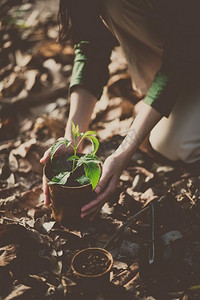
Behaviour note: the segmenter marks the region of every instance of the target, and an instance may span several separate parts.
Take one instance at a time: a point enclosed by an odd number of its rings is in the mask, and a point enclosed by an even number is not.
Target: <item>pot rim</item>
[[[114,261],[111,253],[105,249],[104,248],[94,247],[88,247],[90,248],[86,248],[79,251],[73,256],[71,263],[71,267],[74,274],[79,276],[83,278],[97,278],[102,276],[109,272],[110,272],[111,269],[113,265],[113,261]],[[110,264],[108,268],[103,272],[99,274],[95,275],[88,275],[79,273],[74,267],[74,262],[78,255],[82,253],[87,251],[91,251],[92,250],[97,250],[104,253],[110,261]]]

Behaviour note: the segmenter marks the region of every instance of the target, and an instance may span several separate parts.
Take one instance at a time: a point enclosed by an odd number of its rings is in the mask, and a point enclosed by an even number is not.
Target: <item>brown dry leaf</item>
[[[15,184],[15,177],[13,173],[11,173],[9,177],[6,179],[7,185],[8,188],[14,186]]]
[[[27,214],[33,221],[34,223],[34,219],[35,220],[39,218],[42,218],[44,216],[45,212],[46,211],[41,208],[36,207],[34,208],[28,209]],[[34,227],[34,225],[31,225],[31,227]]]
[[[51,263],[51,272],[56,275],[58,276],[61,275],[62,269],[62,263],[61,261],[57,261],[57,260],[56,258],[52,256]]]
[[[129,73],[121,73],[123,74],[119,74],[115,75],[109,79],[107,86],[107,90],[109,98],[118,97],[122,97],[130,99],[134,102],[132,103],[136,103],[144,97],[132,89],[132,81]]]
[[[97,130],[100,141],[106,140],[116,135],[120,135],[125,136],[130,128],[131,125],[133,120],[132,118],[126,119],[122,121],[118,120],[120,119],[119,118],[107,123],[102,123],[102,128],[98,130],[97,128]]]
[[[111,75],[112,76],[121,73],[127,72],[127,62],[122,51],[121,47],[115,47],[113,51],[112,52],[111,59],[111,63],[109,65],[109,71]]]
[[[0,199],[0,209],[6,209],[4,208],[10,209],[14,206],[19,202],[19,199],[15,196],[10,196],[12,197],[8,197],[5,199]]]
[[[40,162],[41,155],[39,155],[39,153],[35,151],[30,150],[28,154],[27,155],[27,159],[29,163],[31,166],[31,170],[36,173],[40,175],[42,175],[43,166]]]
[[[108,106],[106,110],[101,117],[101,121],[104,122],[106,122],[114,120],[117,118],[121,118],[122,113],[122,109],[121,106],[122,102],[121,98],[115,98],[111,99]]]
[[[65,46],[61,53],[60,58],[63,64],[71,64],[73,63],[74,55],[74,50],[70,45],[66,45],[68,46]]]
[[[117,97],[119,98],[114,98],[109,101],[109,104],[106,110],[101,117],[101,121],[107,121],[105,122],[111,121],[117,118],[124,119],[128,118],[133,116],[134,104],[133,105],[130,101]]]
[[[32,228],[28,228],[27,231],[29,236],[34,239],[37,243],[43,244],[49,247],[52,242],[52,239],[48,236],[40,233],[36,230]]]
[[[20,207],[23,208],[27,209],[28,208],[33,208],[38,205],[43,203],[44,197],[43,192],[41,187],[38,187],[30,191],[27,191],[23,193],[19,196],[20,203]]]
[[[141,196],[141,200],[143,200],[148,201],[144,204],[146,205],[157,196],[159,196],[155,194],[155,190],[152,188],[148,188]]]
[[[19,183],[14,184],[13,186],[0,188],[0,198],[3,199],[4,199],[11,196],[11,195],[15,195],[19,194],[19,193],[24,191],[24,187],[22,185],[21,187]]]
[[[115,277],[114,278],[112,282],[117,285],[124,285],[129,282],[132,278],[134,278],[138,271],[139,267],[138,263],[133,263],[128,269],[123,271]]]
[[[16,62],[19,67],[24,67],[29,63],[32,58],[32,56],[30,54],[22,53],[21,50],[17,49],[19,50],[16,50],[15,54]]]
[[[24,75],[26,76],[25,88],[27,91],[31,91],[33,88],[36,82],[36,79],[39,74],[38,70],[27,70]]]
[[[18,168],[18,172],[23,173],[27,173],[31,171],[32,170],[32,166],[28,160],[26,159],[19,159],[18,162],[18,166],[19,164]]]
[[[27,118],[26,118],[21,121],[19,127],[20,125],[20,133],[25,133],[31,129],[33,125],[33,121]]]
[[[4,152],[9,149],[15,147],[17,147],[21,144],[19,140],[17,142],[14,138],[13,140],[6,140],[6,142],[2,141],[4,142],[0,142],[0,152]]]
[[[25,83],[25,77],[23,75],[15,74],[17,73],[13,73],[7,77],[3,82],[3,86],[2,93],[4,97],[12,97],[18,95],[23,88]]]
[[[56,222],[54,221],[48,221],[50,222],[45,222],[43,225],[43,227],[48,234],[51,229],[52,229]]]
[[[6,154],[0,154],[0,178],[1,180],[5,180],[9,176],[10,172],[8,161],[8,158]]]
[[[56,85],[63,82],[64,78],[61,72],[61,65],[60,63],[56,63],[56,61],[55,60],[51,58],[51,59],[46,60],[43,64],[44,67],[48,70],[51,75],[53,84]]]
[[[34,127],[34,132],[37,134],[43,134],[47,135],[49,134],[54,137],[57,138],[63,136],[64,132],[64,120],[56,119],[48,117],[39,117],[41,118],[37,118]]]
[[[125,263],[120,261],[116,261],[116,259],[113,264],[113,268],[115,268],[119,270],[124,270],[128,268],[128,265]]]
[[[12,110],[11,113],[9,116],[3,116],[1,120],[0,118],[0,141],[9,140],[17,136],[18,132],[18,124],[16,116]],[[9,101],[10,103],[10,98]]]
[[[5,296],[4,300],[11,300],[20,298],[23,299],[29,299],[27,298],[31,299],[30,295],[31,287],[26,286],[22,284],[20,284],[16,286],[12,286],[12,290],[10,294],[6,297]]]
[[[16,149],[12,150],[12,152],[14,155],[18,155],[24,158],[25,158],[31,147],[37,143],[36,139],[33,138],[22,144],[18,147]]]
[[[103,94],[100,100],[96,102],[96,104],[93,112],[91,118],[92,121],[97,121],[94,119],[100,119],[101,115],[104,113],[107,108],[109,104],[109,100],[106,93],[106,87],[103,92]]]
[[[64,291],[66,297],[67,292],[74,287],[77,286],[77,283],[72,280],[67,276],[69,274],[66,274],[66,277],[65,275],[61,277],[61,282],[64,288]]]
[[[9,155],[9,165],[10,169],[12,172],[16,172],[18,168],[19,164],[18,166],[18,161],[15,156],[12,150]]]
[[[28,224],[26,224],[25,220],[21,220],[20,222],[16,220],[16,222],[14,221],[13,220],[11,224],[6,224],[5,222],[1,225],[0,226],[0,232],[1,242],[6,241],[10,244],[10,243],[14,242],[13,241],[21,246],[23,246],[29,248],[31,243],[37,246],[38,247],[40,247],[40,245],[36,245],[35,242],[40,243],[38,244],[43,244],[49,247],[52,242],[53,242],[51,238],[48,236],[40,233],[34,229],[29,227]],[[20,249],[18,250],[22,250],[24,251],[25,249],[18,248]],[[28,240],[29,244],[27,242]],[[28,252],[27,255],[28,257]]]
[[[45,59],[54,57],[58,56],[61,52],[62,50],[62,46],[60,44],[53,41],[44,41],[43,43],[38,50],[37,54],[36,52],[36,57],[41,58],[45,58]]]
[[[17,253],[18,245],[14,244],[10,244],[12,245],[8,245],[4,247],[0,248],[0,253],[3,253],[0,256],[0,266],[3,267],[7,265],[11,262],[17,257]]]
[[[145,185],[145,175],[141,173],[139,174],[137,174],[134,179],[132,183],[132,189],[136,192],[143,192]]]
[[[48,28],[47,35],[50,39],[55,39],[53,40],[57,39],[58,35],[58,27],[56,26],[51,26]]]
[[[31,27],[35,27],[37,26],[39,21],[38,18],[39,14],[40,14],[38,10],[33,10],[33,11],[27,19],[25,23],[25,26],[26,28]]]
[[[128,282],[124,285],[124,289],[125,287],[126,291],[133,292],[135,291],[136,284],[137,286],[140,281],[139,271],[138,273],[137,271],[137,273],[134,278],[133,278]],[[153,299],[149,298],[152,300],[156,300],[154,297]]]
[[[145,175],[147,177],[151,179],[154,178],[154,173],[153,173],[145,168],[143,167],[136,166],[132,167],[128,167],[127,170],[134,174],[140,174],[140,173]]]

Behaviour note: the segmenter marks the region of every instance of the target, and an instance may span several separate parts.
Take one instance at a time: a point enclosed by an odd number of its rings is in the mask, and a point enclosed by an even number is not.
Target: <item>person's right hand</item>
[[[43,190],[45,197],[45,205],[49,205],[50,203],[50,196],[48,186],[47,184],[45,175],[43,173]],[[61,145],[57,150],[54,155],[54,156],[58,156],[67,153],[71,153],[73,148],[69,147],[67,149],[65,145]],[[47,149],[49,150],[46,150],[43,156],[40,160],[40,163],[45,164],[46,164],[50,157],[51,148]]]

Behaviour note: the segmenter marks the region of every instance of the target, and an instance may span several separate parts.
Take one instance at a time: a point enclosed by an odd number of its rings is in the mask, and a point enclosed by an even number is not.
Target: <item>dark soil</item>
[[[67,172],[72,170],[72,161],[67,161],[67,158],[69,158],[65,155],[61,155],[63,156],[56,157],[52,160],[52,164],[49,160],[49,162],[47,165],[46,175],[49,180],[52,180],[52,178],[62,172]],[[75,180],[84,174],[84,170],[83,166],[81,166],[72,174],[71,174],[66,183],[65,186],[72,187],[82,186],[81,185],[80,183]]]

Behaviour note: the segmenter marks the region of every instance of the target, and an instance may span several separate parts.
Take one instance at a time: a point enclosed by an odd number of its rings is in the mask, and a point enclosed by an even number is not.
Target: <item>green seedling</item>
[[[52,180],[48,183],[49,185],[56,184],[65,185],[72,174],[79,168],[83,165],[84,171],[84,175],[81,176],[75,179],[80,185],[84,185],[89,183],[93,184],[92,185],[93,190],[97,186],[100,176],[100,169],[99,165],[102,163],[96,155],[95,155],[99,147],[99,142],[96,137],[97,133],[93,131],[87,131],[84,133],[80,133],[78,124],[76,127],[72,121],[73,143],[69,141],[65,138],[61,138],[54,143],[51,148],[51,152],[50,156],[52,160],[56,152],[61,145],[65,145],[66,148],[71,147],[73,150],[73,155],[66,160],[72,161],[72,166],[71,170],[68,170],[60,172],[52,178]],[[77,154],[78,147],[82,143],[84,139],[89,139],[93,145],[93,149],[92,153],[84,155],[80,157]]]

